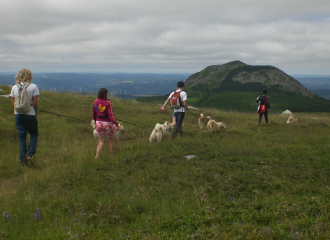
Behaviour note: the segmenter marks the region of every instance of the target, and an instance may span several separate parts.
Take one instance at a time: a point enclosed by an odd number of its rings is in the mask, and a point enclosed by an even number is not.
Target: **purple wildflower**
[[[77,219],[75,219],[74,222],[77,222]]]
[[[234,203],[235,202],[235,198],[232,196],[231,195],[231,199]]]
[[[34,216],[35,216],[35,219],[38,219],[39,217],[39,215],[37,211]]]
[[[6,218],[6,212],[4,212],[3,215],[4,218]]]
[[[84,215],[85,217],[87,213],[86,212],[82,214]]]
[[[59,226],[59,223],[56,223],[56,226]]]
[[[10,218],[10,215],[8,213],[7,218]]]
[[[69,210],[69,213],[71,213],[71,210]]]
[[[37,211],[39,211],[41,214],[42,212],[41,208],[38,208]]]
[[[66,231],[68,228],[69,227],[66,227]]]

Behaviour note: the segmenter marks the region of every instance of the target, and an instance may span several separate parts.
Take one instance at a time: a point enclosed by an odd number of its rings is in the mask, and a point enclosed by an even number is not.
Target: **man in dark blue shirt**
[[[267,90],[263,90],[263,95],[258,96],[256,100],[257,103],[259,103],[259,108],[261,104],[262,105],[266,105],[265,108],[265,112],[263,113],[259,113],[259,117],[258,124],[260,124],[262,119],[263,114],[265,116],[265,120],[267,124],[268,122],[268,111],[270,111],[270,100],[268,95],[267,97]]]

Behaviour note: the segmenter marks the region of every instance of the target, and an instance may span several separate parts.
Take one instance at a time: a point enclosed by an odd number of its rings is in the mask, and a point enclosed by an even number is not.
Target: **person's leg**
[[[110,153],[113,153],[114,151],[114,137],[108,137],[108,139],[109,143],[108,141],[109,149]]]
[[[179,128],[179,132],[182,137],[183,135],[183,130],[184,122],[185,112],[183,112],[183,113],[179,115],[178,120],[179,122],[180,120],[180,126],[182,127]]]
[[[173,110],[173,115],[172,113],[173,119],[171,125],[173,128],[174,128],[176,124],[176,120],[175,113]]]
[[[266,123],[268,123],[268,110],[267,108],[264,114]]]
[[[171,125],[173,127],[175,127],[176,123],[176,119],[174,115],[173,116],[173,121]]]
[[[34,116],[27,116],[27,120],[26,125],[28,132],[30,135],[30,141],[29,146],[27,152],[27,157],[33,157],[36,152],[38,136],[38,125],[37,118]]]
[[[105,141],[106,137],[104,136],[100,136],[99,138],[99,142],[97,147],[96,154],[95,158],[98,158],[100,153],[101,153],[102,150],[105,143]]]
[[[26,147],[26,143],[27,129],[25,126],[25,114],[15,114],[15,124],[17,129],[18,135],[19,146],[20,154],[20,163],[25,165],[27,164],[26,155],[27,152]]]
[[[260,124],[262,119],[263,114],[261,113],[260,112],[259,117],[258,124]]]
[[[173,130],[171,138],[174,139],[177,135],[179,130],[178,129],[178,124],[177,123],[178,113],[176,112],[173,113],[173,118],[175,118],[176,125],[174,126],[174,130]]]
[[[182,134],[182,125],[185,114],[184,112],[175,112],[176,121],[176,125],[173,131],[171,138],[174,139],[175,139],[178,133]]]

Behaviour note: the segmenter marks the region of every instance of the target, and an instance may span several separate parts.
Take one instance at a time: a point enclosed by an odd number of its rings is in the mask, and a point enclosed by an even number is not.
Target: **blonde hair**
[[[16,81],[16,83],[25,82],[31,82],[33,78],[32,76],[32,72],[28,69],[24,68],[22,68],[15,77]]]

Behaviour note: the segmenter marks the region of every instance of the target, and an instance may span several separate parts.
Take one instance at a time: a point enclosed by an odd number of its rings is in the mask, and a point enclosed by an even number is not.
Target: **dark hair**
[[[177,87],[180,88],[184,87],[184,82],[183,81],[179,81],[177,84]]]
[[[267,90],[263,90],[263,94],[267,94]]]
[[[101,98],[105,99],[106,97],[105,96],[108,92],[109,91],[105,88],[101,88],[98,93],[98,98]]]

